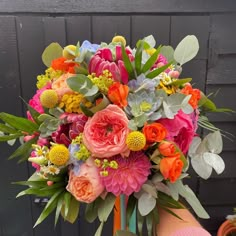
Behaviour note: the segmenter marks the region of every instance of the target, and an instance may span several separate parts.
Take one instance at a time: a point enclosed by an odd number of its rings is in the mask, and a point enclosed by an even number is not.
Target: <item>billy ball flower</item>
[[[126,140],[126,143],[129,149],[133,151],[139,151],[143,149],[145,147],[146,143],[146,138],[144,134],[138,131],[134,131],[130,133],[129,133]]]
[[[102,177],[102,181],[107,191],[112,193],[117,196],[121,194],[124,194],[128,196],[134,192],[139,192],[142,186],[146,181],[150,172],[151,165],[149,160],[147,156],[142,152],[131,152],[128,158],[124,158],[120,155],[109,158],[109,161],[114,161],[118,164],[118,169],[109,167],[106,168],[108,175]]]
[[[63,50],[63,57],[69,60],[72,59],[76,58],[75,57],[76,47],[75,45],[70,45],[66,46]]]
[[[120,43],[124,45],[125,47],[126,45],[126,39],[122,36],[118,35],[114,37],[113,36],[112,42],[115,43]]]
[[[50,162],[58,166],[61,166],[66,164],[69,159],[69,155],[70,155],[69,151],[64,145],[58,144],[60,145],[55,145],[50,149],[49,154],[49,158]]]
[[[40,97],[40,101],[43,107],[50,108],[56,107],[55,106],[58,102],[58,96],[55,90],[49,89],[47,90],[46,90],[42,93]]]

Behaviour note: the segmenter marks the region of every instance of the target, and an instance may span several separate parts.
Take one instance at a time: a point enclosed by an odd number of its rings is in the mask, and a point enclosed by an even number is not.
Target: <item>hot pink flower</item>
[[[117,44],[115,51],[116,51],[115,56],[115,58],[113,58],[111,50],[109,48],[105,48],[99,49],[96,53],[91,59],[89,65],[89,73],[96,73],[97,76],[101,75],[104,70],[109,70],[112,74],[112,76],[115,81],[122,82],[125,84],[129,83],[128,82],[128,73],[126,69],[122,60],[122,53],[121,46]],[[128,48],[126,48],[126,52],[128,55],[131,61],[134,59],[131,52]]]
[[[124,158],[119,155],[113,157],[108,160],[115,160],[118,164],[118,169],[107,168],[108,174],[107,176],[102,177],[103,183],[107,191],[112,193],[117,196],[121,194],[129,195],[140,190],[142,186],[146,181],[150,172],[151,165],[149,160],[147,156],[142,152],[131,152],[128,158]]]
[[[197,122],[198,116],[194,114],[196,113],[186,114],[180,110],[177,115],[175,115],[174,119],[166,119],[168,118],[158,120],[158,122],[164,125],[168,131],[166,140],[174,141],[177,144],[184,154],[188,153],[189,146],[191,143],[195,134],[197,127]]]
[[[98,168],[96,167],[94,163],[94,159],[90,157],[87,161],[80,166],[80,169],[78,175],[73,170],[70,170],[69,176],[69,180],[68,184],[66,188],[78,201],[83,202],[90,203],[94,201],[104,190],[104,186],[102,183]]]
[[[128,155],[129,151],[126,144],[126,138],[129,132],[128,124],[128,120],[123,110],[116,105],[110,105],[104,109],[96,113],[93,117],[89,119],[85,125],[83,135],[83,141],[86,146],[92,154],[93,156],[101,158],[110,157],[119,154],[124,155]]]
[[[29,100],[29,105],[33,108],[38,112],[41,114],[44,113],[44,110],[42,106],[40,101],[40,97],[43,91],[48,90],[46,89],[51,89],[51,85],[49,82],[47,85],[42,88],[38,90],[37,91],[35,95],[34,95],[32,99]],[[29,112],[27,112],[28,119],[33,120],[33,119]]]

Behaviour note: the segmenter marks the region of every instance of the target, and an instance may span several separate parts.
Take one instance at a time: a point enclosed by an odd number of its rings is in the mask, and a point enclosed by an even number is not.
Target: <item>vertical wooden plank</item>
[[[196,59],[207,59],[208,53],[208,41],[210,29],[210,17],[208,16],[204,16],[200,15],[202,16],[172,16],[171,19],[171,45],[175,48],[177,45],[185,36],[190,35],[195,35],[198,39],[200,48],[198,53],[196,57]]]
[[[43,18],[44,30],[44,40],[45,46],[48,46],[50,43],[55,42],[59,43],[62,47],[64,47],[66,43],[66,32],[65,21],[64,17],[45,17]]]
[[[156,15],[152,16],[142,15],[140,16],[132,16],[132,46],[135,46],[136,42],[144,37],[151,35],[153,35],[156,40],[158,46],[160,44],[165,45],[169,44],[170,23],[170,16],[158,16]]]
[[[8,236],[15,235],[20,235],[29,236],[33,235],[32,225],[31,208],[29,197],[25,197],[16,200],[15,196],[22,190],[22,187],[10,184],[13,182],[26,179],[28,175],[27,163],[19,165],[14,161],[8,161],[7,159],[13,151],[17,148],[18,144],[11,147],[6,144],[0,143],[1,154],[0,163],[1,168],[0,175],[0,184],[1,188],[0,201],[0,235]],[[20,82],[17,49],[17,40],[15,24],[15,17],[11,16],[0,16],[0,60],[1,64],[0,77],[0,110],[17,115],[21,115],[21,103],[19,97],[21,93],[20,88]],[[24,217],[21,217],[23,213]]]
[[[66,19],[67,38],[67,44],[72,44],[76,45],[79,40],[81,44],[83,42],[81,41],[87,40],[91,41],[91,17],[89,16],[68,16]]]
[[[109,43],[115,35],[121,35],[125,37],[128,45],[130,44],[130,17],[128,16],[124,16],[120,15],[122,16],[93,16],[92,19],[92,36],[93,42],[98,43],[105,42]]]
[[[42,62],[41,55],[45,47],[44,30],[44,26],[43,21],[41,16],[18,16],[17,19],[17,24],[18,42],[19,50],[20,68],[20,72],[22,88],[22,94],[23,98],[27,101],[35,94],[36,90],[36,79],[37,75],[44,72],[45,67]],[[34,229],[34,235],[36,236],[47,235],[56,236],[60,235],[60,228],[58,225],[54,230],[54,216],[52,216],[47,219],[41,224]],[[35,223],[40,214],[44,207],[32,203],[32,208],[33,224]],[[32,201],[34,201],[34,197],[32,197]]]

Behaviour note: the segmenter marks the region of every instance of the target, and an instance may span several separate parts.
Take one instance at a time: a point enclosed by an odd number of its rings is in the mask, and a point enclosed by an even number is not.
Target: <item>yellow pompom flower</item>
[[[50,162],[57,166],[60,166],[65,165],[69,158],[69,150],[65,146],[61,144],[57,144],[52,147],[49,152],[49,158]]]
[[[66,46],[63,50],[63,57],[69,60],[76,58],[74,57],[76,56],[72,53],[75,53],[76,49],[76,46],[74,45],[70,45]]]
[[[146,49],[146,51],[151,57],[156,51],[156,49],[154,48],[149,48],[151,49]]]
[[[58,102],[58,96],[55,90],[50,89],[48,90],[43,91],[40,97],[40,101],[43,107],[50,108],[56,107],[55,106]]]
[[[129,149],[133,151],[137,151],[141,150],[145,147],[146,143],[146,139],[145,135],[141,132],[137,131],[132,131],[134,132],[129,133],[126,140],[126,143]]]
[[[112,42],[115,43],[120,43],[124,45],[125,47],[126,45],[126,39],[122,36],[118,35],[114,37],[113,36]]]

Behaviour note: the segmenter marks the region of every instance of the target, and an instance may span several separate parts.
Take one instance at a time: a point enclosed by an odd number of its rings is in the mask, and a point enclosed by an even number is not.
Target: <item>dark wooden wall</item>
[[[160,44],[170,44],[175,47],[182,38],[189,34],[194,34],[199,38],[200,50],[196,58],[184,67],[184,75],[193,77],[193,82],[208,93],[219,91],[215,99],[217,105],[236,109],[235,93],[236,89],[236,33],[235,29],[236,17],[236,2],[232,0],[177,0],[117,0],[71,0],[63,1],[33,0],[29,1],[19,0],[0,0],[0,110],[18,115],[23,115],[25,109],[20,101],[19,96],[27,100],[35,93],[36,75],[44,72],[44,67],[41,61],[41,55],[44,49],[50,42],[57,41],[63,46],[87,39],[97,43],[110,40],[116,34],[124,35],[130,45],[134,46],[137,39],[152,33]],[[89,225],[84,222],[82,218],[74,225],[70,225],[61,221],[54,230],[52,217],[35,229],[31,228],[43,207],[34,203],[34,198],[25,197],[16,200],[15,196],[21,188],[11,185],[13,181],[26,179],[33,169],[25,163],[17,165],[15,161],[8,161],[7,157],[15,149],[1,143],[0,148],[0,236],[78,236],[93,235],[97,224]],[[232,209],[236,206],[236,143],[225,139],[223,155],[226,165],[226,171],[218,177],[215,173],[209,181],[199,180],[194,174],[190,182],[191,186],[197,194],[211,216],[210,220],[201,221],[206,228],[214,235],[219,225],[223,222],[226,215],[232,213]],[[236,115],[221,115],[211,115],[212,121],[224,130],[236,135]],[[111,236],[111,219],[104,233],[105,236]]]

